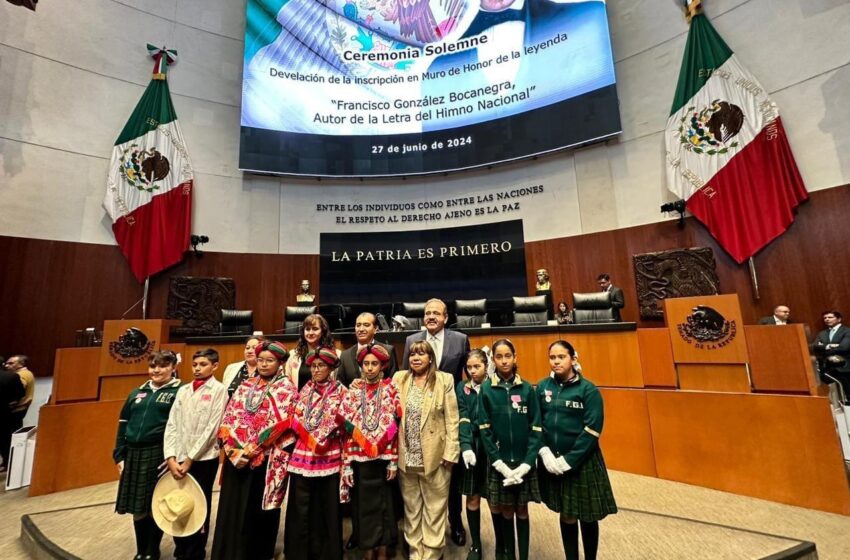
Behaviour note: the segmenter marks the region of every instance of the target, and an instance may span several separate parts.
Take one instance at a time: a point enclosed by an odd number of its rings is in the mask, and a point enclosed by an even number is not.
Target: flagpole
[[[146,277],[144,285],[142,303],[142,320],[147,319],[147,307],[149,288],[149,277]]]
[[[760,299],[758,280],[755,267],[753,258],[751,256],[748,260],[749,269],[750,273],[750,277],[753,289],[755,299],[758,300]]]

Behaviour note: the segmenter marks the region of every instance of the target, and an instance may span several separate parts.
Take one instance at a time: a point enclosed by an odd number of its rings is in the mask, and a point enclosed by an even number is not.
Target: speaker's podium
[[[119,474],[110,461],[120,410],[129,392],[147,380],[148,360],[152,352],[167,349],[182,351],[184,344],[169,344],[169,331],[181,321],[155,319],[143,320],[110,320],[104,323],[102,347],[62,348],[56,350],[53,391],[49,402],[40,409],[39,428],[30,492],[33,496],[115,480]]]
[[[734,294],[665,299],[664,310],[672,347],[679,388],[685,390],[740,392],[752,392],[752,382],[749,371],[748,349],[738,296]]]

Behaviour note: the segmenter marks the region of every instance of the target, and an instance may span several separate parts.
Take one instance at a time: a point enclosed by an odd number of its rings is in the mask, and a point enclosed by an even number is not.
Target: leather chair
[[[548,311],[547,299],[545,295],[533,296],[513,297],[513,326],[547,325]]]
[[[298,334],[301,326],[305,318],[310,315],[317,313],[317,306],[287,306],[284,311],[284,321],[283,330],[285,334]]]
[[[253,310],[221,309],[221,315],[219,325],[219,334],[235,334],[250,335],[254,333],[253,316]]]
[[[402,302],[399,314],[405,317],[408,321],[407,330],[420,330],[423,325],[424,318],[425,302],[418,303]]]
[[[483,323],[487,323],[488,319],[486,311],[487,299],[479,299],[475,300],[455,300],[456,326],[459,328],[480,328]]]
[[[602,323],[616,322],[616,315],[612,304],[610,292],[603,292],[582,293],[573,293],[573,319],[575,324]]]

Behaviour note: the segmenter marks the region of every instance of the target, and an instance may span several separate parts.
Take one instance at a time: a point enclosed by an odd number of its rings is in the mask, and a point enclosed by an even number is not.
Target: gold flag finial
[[[702,12],[701,0],[685,0],[685,15],[687,23],[690,24],[693,17]]]

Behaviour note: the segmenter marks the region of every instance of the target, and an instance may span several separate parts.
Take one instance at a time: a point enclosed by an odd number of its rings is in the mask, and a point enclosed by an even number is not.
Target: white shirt
[[[440,331],[433,335],[432,335],[426,331],[426,341],[433,344],[431,344],[435,354],[436,366],[439,368],[443,351],[445,339],[445,332],[443,328]],[[437,343],[435,348],[432,341],[435,337]]]
[[[786,321],[774,315],[775,323],[777,325],[786,325],[787,323]]]
[[[191,382],[184,385],[179,389],[170,412],[164,435],[164,457],[175,457],[179,463],[188,458],[197,461],[217,458],[219,454],[217,435],[227,400],[226,387],[212,376],[195,391]]]

